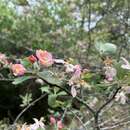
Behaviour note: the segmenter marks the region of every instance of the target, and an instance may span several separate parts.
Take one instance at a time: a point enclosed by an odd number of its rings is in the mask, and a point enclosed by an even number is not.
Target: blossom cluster
[[[85,71],[86,70],[82,68],[80,64],[75,64],[75,65],[62,59],[57,59],[49,52],[45,50],[43,50],[39,49],[41,50],[36,50],[36,53],[26,57],[26,59],[31,65],[31,66],[35,65],[35,63],[37,64],[39,68],[45,69],[49,69],[49,67],[53,67],[54,64],[61,64],[64,68],[65,74],[69,75],[69,80],[67,80],[68,85],[71,86],[71,94],[73,98],[77,96],[77,92],[76,88],[79,83],[83,84],[85,82],[82,80],[82,76]],[[14,63],[10,62],[5,54],[0,53],[0,65],[5,65],[9,66],[9,68],[14,76],[20,77],[25,75],[28,74],[28,67],[27,67],[19,61],[18,63]],[[110,83],[116,80],[117,76],[117,69],[112,64],[112,60],[108,58],[104,62],[103,73],[105,78],[104,79],[105,82],[103,83]],[[130,88],[129,86],[125,87],[122,86],[122,88],[117,94],[115,97],[115,101],[119,101],[121,104],[125,104],[126,103],[128,99],[126,95],[129,94],[130,94]],[[34,119],[35,123],[30,125],[28,125],[24,124],[21,128],[20,126],[20,130],[36,130],[39,128],[45,129],[45,126],[41,119],[39,122],[37,119]],[[50,119],[50,124],[51,126],[56,128],[56,130],[61,130],[65,127],[64,126],[61,119],[59,120],[58,121],[55,117],[51,116]],[[125,58],[121,57],[121,59],[123,62],[121,66],[120,65],[121,69],[123,69],[130,70],[130,64]],[[97,102],[97,100],[94,101]],[[91,103],[94,104],[96,103]]]

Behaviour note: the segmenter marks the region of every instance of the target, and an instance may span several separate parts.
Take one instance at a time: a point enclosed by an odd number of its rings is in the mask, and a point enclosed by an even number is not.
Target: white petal
[[[121,68],[130,70],[130,65],[123,65],[125,64],[121,65]]]
[[[126,65],[128,65],[130,63],[123,57],[120,58],[123,60]]]
[[[77,93],[76,89],[73,85],[71,88],[71,93],[73,97],[76,97]]]
[[[55,64],[56,63],[63,64],[66,62],[64,60],[60,59],[54,59]]]

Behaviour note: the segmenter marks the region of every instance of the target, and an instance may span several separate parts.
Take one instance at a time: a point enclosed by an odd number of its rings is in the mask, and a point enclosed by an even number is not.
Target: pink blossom
[[[74,69],[75,67],[75,71],[73,75],[74,76],[77,78],[80,78],[81,74],[81,66],[79,65],[75,65]]]
[[[12,70],[14,75],[16,76],[20,76],[25,75],[23,74],[27,71],[26,70],[22,64],[12,64],[11,66],[11,70]]]
[[[74,68],[74,72],[70,80],[69,81],[69,85],[72,85],[80,79],[81,75],[81,66],[79,65],[75,65]]]
[[[52,54],[46,51],[41,50],[37,50],[36,53],[36,55],[40,62],[43,66],[47,67],[51,66],[54,62],[54,60]]]
[[[106,80],[109,81],[113,81],[113,80],[117,73],[115,68],[108,66],[106,67],[105,68],[105,72]]]
[[[56,122],[58,123],[57,124],[58,130],[62,130],[64,126],[63,125],[62,121],[60,120]]]
[[[50,118],[50,124],[52,125],[56,124],[56,120],[52,115]]]

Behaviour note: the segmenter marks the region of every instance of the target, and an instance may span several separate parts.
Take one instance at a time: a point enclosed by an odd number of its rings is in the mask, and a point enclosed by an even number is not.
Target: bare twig
[[[91,34],[91,0],[88,0],[89,4],[88,2],[88,14],[89,12],[88,16],[89,14],[88,19],[88,37],[89,41],[87,51],[88,51],[87,54],[88,57],[88,53],[89,54],[92,43]]]
[[[126,122],[120,123],[116,125],[105,127],[100,130],[111,130],[117,127],[125,125],[130,124],[130,121],[128,121]]]
[[[96,112],[94,116],[95,120],[95,128],[96,130],[100,130],[99,124],[98,120],[100,112],[105,108],[103,107],[105,107],[112,101],[113,101],[116,95],[121,88],[122,87],[118,87],[115,91],[114,93],[113,91],[113,94],[110,99],[107,100]]]
[[[118,92],[121,88],[122,87],[118,87],[115,91],[114,93],[113,91],[113,94],[110,99],[109,99],[98,109],[97,113],[100,113],[102,109],[108,105],[112,100],[114,100],[115,97]]]
[[[48,94],[46,93],[42,95],[38,98],[32,102],[26,107],[22,110],[16,118],[13,124],[15,125],[19,119],[23,114],[25,112],[32,106],[37,102],[42,99]]]
[[[78,115],[76,114],[71,110],[70,110],[73,115],[79,120],[83,128],[86,130],[86,127]]]

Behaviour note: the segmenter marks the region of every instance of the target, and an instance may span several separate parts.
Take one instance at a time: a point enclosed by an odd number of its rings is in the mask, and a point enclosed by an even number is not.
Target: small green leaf
[[[32,65],[29,61],[29,59],[28,61],[25,57],[24,59],[21,59],[20,62],[23,66],[28,67]]]
[[[14,0],[14,3],[17,5],[24,6],[28,5],[28,1],[26,0]]]
[[[43,94],[43,92],[50,93],[49,87],[47,86],[43,86],[40,88]]]
[[[56,95],[61,96],[67,95],[67,93],[63,91],[60,92]]]
[[[32,78],[32,76],[23,76],[21,77],[15,78],[13,82],[11,82],[15,85],[17,85],[27,80]]]
[[[56,106],[56,101],[57,95],[53,94],[52,94],[48,96],[48,105],[51,107],[55,108]]]
[[[58,87],[54,87],[54,94],[57,94],[60,89]]]
[[[32,100],[32,93],[27,93],[24,95],[20,95],[20,97],[22,100],[22,104],[19,106],[23,107],[27,106]]]
[[[33,65],[34,70],[40,70],[40,67],[36,61]]]

